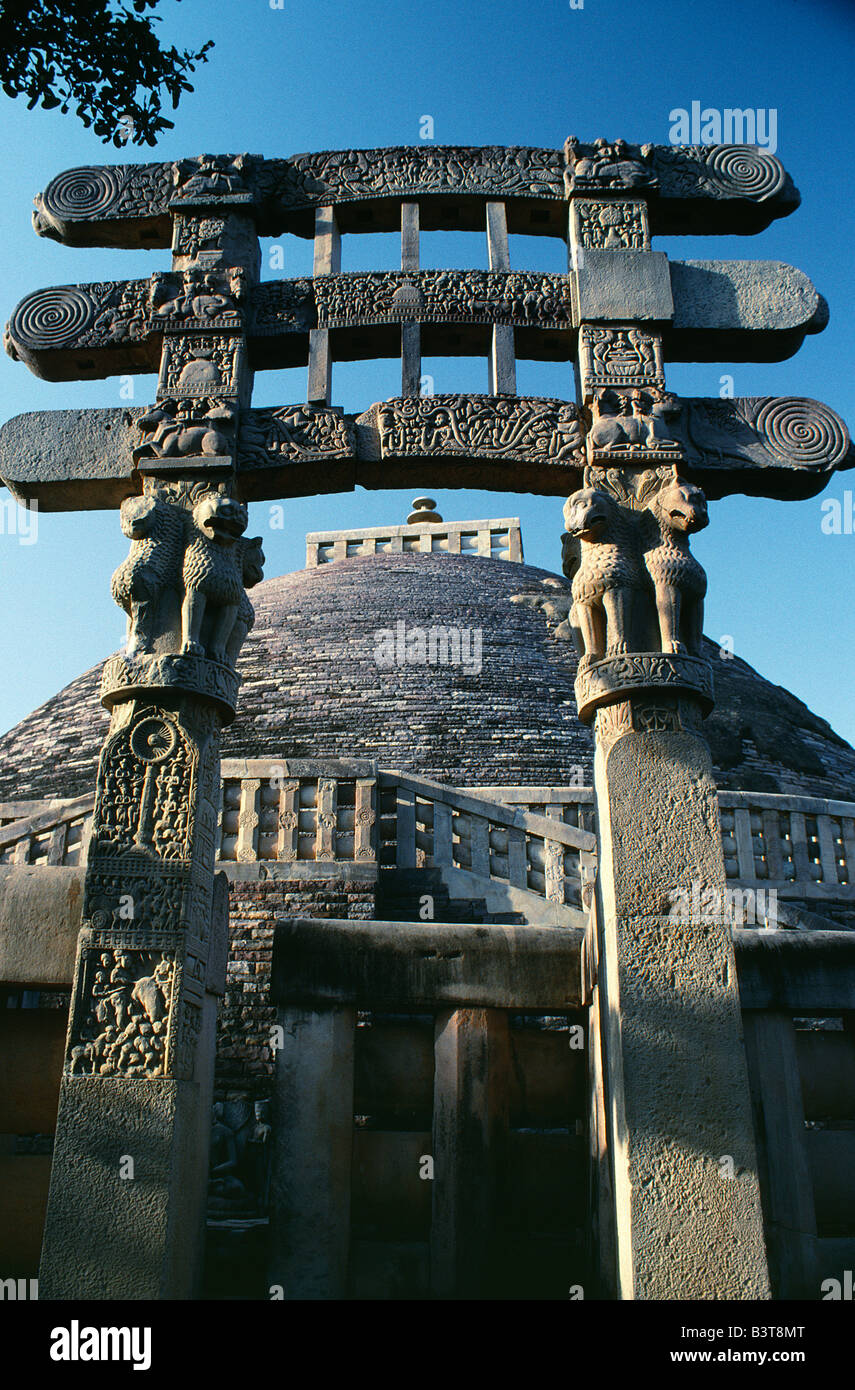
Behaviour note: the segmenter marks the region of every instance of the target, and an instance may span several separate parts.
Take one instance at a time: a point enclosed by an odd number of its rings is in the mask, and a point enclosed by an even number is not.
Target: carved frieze
[[[592,200],[577,197],[573,202],[571,212],[575,245],[586,249],[623,250],[649,250],[651,245],[647,221],[646,205],[643,201],[609,200]]]
[[[707,711],[713,706],[712,672],[708,662],[695,656],[645,652],[637,653],[628,652],[602,659],[580,667],[575,686],[579,717],[584,722],[590,722],[598,705],[654,690],[673,693],[684,691],[694,696]]]
[[[603,327],[591,324],[582,324],[579,335],[579,373],[585,401],[589,403],[594,393],[612,387],[620,389],[641,388],[664,390],[665,382],[660,338],[634,326],[616,327]]]
[[[484,458],[531,460],[562,463],[581,462],[583,450],[583,428],[577,406],[572,402],[543,398],[438,395],[430,397],[397,399],[383,402],[377,409],[381,457],[448,454]]]
[[[265,468],[280,462],[346,459],[354,456],[356,447],[353,421],[333,408],[298,404],[270,409],[255,409],[242,415],[239,437],[238,464],[240,469]]]
[[[630,145],[621,138],[611,143],[600,137],[591,144],[583,144],[573,135],[565,141],[564,151],[566,163],[564,178],[566,195],[589,191],[642,189],[646,191],[655,189],[658,181],[653,158],[654,146],[647,144],[640,146]]]
[[[535,195],[559,198],[562,191],[560,159],[556,151],[527,147],[447,147],[423,145],[296,155],[287,160],[266,161],[262,177],[269,182],[269,197],[285,204],[307,205],[383,196],[440,193],[469,193],[502,197]]]
[[[340,327],[359,323],[416,321],[498,323],[545,328],[569,328],[573,321],[570,277],[535,273],[429,270],[418,272],[353,273],[315,278],[313,283],[319,327]]]
[[[317,322],[312,280],[307,277],[289,280],[266,282],[255,288],[252,298],[251,334],[256,337],[273,336],[288,332],[304,332],[315,326]]]
[[[120,700],[138,696],[150,696],[155,692],[174,696],[182,692],[202,697],[218,707],[226,723],[234,719],[240,679],[228,664],[204,657],[186,655],[126,656],[120,653],[107,659],[102,672],[100,694],[101,702],[109,709]]]
[[[199,396],[238,396],[242,385],[242,370],[247,356],[243,338],[214,334],[187,333],[177,337],[168,336],[164,338],[158,399]]]

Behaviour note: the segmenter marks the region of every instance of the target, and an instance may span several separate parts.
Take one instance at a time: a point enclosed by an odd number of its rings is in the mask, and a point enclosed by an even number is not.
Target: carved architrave
[[[382,457],[453,455],[525,461],[534,458],[551,462],[580,463],[584,452],[583,428],[578,407],[572,402],[543,398],[488,396],[439,396],[397,399],[384,402],[375,408]]]
[[[559,199],[562,195],[561,159],[557,151],[528,147],[450,147],[422,145],[416,146],[301,154],[282,161],[267,161],[261,177],[269,184],[269,197],[287,205],[317,205],[329,201],[341,202],[380,196],[405,196],[415,193],[469,193],[502,197],[534,195]]]
[[[785,190],[787,175],[782,163],[770,152],[752,145],[656,146],[654,160],[662,195],[670,197],[729,199],[743,199],[760,202],[775,198]]]
[[[170,211],[176,218],[196,210],[210,219],[231,209],[248,210],[251,204],[262,236],[284,231],[289,215],[320,206],[362,200],[448,196],[559,201],[566,196],[615,196],[632,190],[656,199],[663,230],[668,230],[668,203],[675,203],[679,230],[684,230],[686,200],[736,201],[742,207],[730,223],[717,222],[716,230],[740,230],[745,205],[775,204],[769,215],[784,215],[798,205],[798,197],[779,161],[766,150],[744,145],[704,146],[631,146],[621,141],[586,144],[571,140],[560,150],[528,147],[448,147],[429,145],[307,153],[273,161],[245,155],[202,156],[173,163],[83,167],[60,172],[37,199],[33,223],[40,234],[73,244],[169,245]],[[754,214],[751,230],[766,224]]]
[[[151,335],[150,303],[151,280],[137,280],[50,287],[30,293],[17,305],[6,329],[6,350],[13,357],[38,366],[43,354],[87,348],[108,347],[115,343],[130,344],[142,342]]]
[[[35,230],[42,236],[73,241],[77,224],[108,221],[142,220],[165,216],[173,188],[173,163],[163,163],[78,167],[64,171],[51,180],[42,194],[37,196],[33,220]]]
[[[631,652],[580,664],[575,686],[579,717],[584,722],[590,722],[598,706],[653,691],[672,693],[683,691],[696,697],[707,713],[714,704],[712,672],[708,662],[700,657],[648,652]]]
[[[660,337],[630,325],[610,327],[582,324],[579,336],[579,372],[584,400],[588,404],[595,393],[609,388],[622,389],[642,388],[661,391],[666,389]]]
[[[707,494],[714,497],[734,489],[731,479],[740,478],[740,490],[757,491],[770,496],[799,486],[794,474],[823,473],[845,465],[852,445],[844,421],[830,407],[809,398],[789,397],[734,398],[680,398],[660,390],[610,388],[594,392],[591,401],[592,421],[586,437],[589,461],[604,468],[632,465],[641,469],[677,461],[698,472]]]
[[[443,322],[502,323],[524,327],[569,329],[574,321],[570,276],[515,272],[428,270],[417,272],[350,273],[319,277],[313,281],[318,327],[340,327],[363,323],[403,322],[408,320]]]
[[[112,841],[90,849],[91,866],[85,881],[83,919],[98,931],[121,931],[132,935],[139,932],[178,932],[185,922],[193,921],[194,930],[201,940],[207,939],[209,928],[206,912],[199,913],[191,888],[189,862],[154,865],[149,857],[123,855],[119,864],[114,853]]]

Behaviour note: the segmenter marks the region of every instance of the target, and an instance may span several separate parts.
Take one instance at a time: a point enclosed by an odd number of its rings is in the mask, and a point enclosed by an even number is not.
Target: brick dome
[[[267,580],[251,591],[257,617],[239,660],[242,683],[238,717],[223,736],[223,757],[373,757],[384,767],[404,769],[460,785],[566,784],[573,778],[592,781],[592,746],[589,731],[576,719],[573,686],[576,658],[572,643],[557,639],[540,606],[510,601],[521,593],[545,595],[564,583],[540,569],[506,560],[438,553],[388,553],[357,556]],[[717,707],[706,726],[721,787],[855,798],[855,751],[790,693],[767,682],[740,659],[715,660]],[[92,788],[107,717],[98,700],[100,665],[83,674],[0,739],[0,801],[78,795]],[[410,642],[414,628],[449,627],[481,633],[481,671],[452,664],[377,664],[376,651],[401,650],[398,623]]]

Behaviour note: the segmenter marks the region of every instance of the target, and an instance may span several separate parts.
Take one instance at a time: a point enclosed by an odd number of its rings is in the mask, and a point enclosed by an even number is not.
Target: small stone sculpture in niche
[[[270,1170],[270,1138],[272,1130],[269,1120],[270,1102],[265,1100],[250,1102],[247,1098],[235,1101],[217,1102],[213,1106],[208,1198],[208,1216],[214,1219],[260,1218],[266,1215],[269,1202]]]

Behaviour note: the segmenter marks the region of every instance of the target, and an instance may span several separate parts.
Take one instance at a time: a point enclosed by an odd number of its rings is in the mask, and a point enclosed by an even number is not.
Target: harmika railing
[[[309,759],[224,760],[222,765],[219,858],[224,867],[268,861],[305,865],[328,862],[405,867],[446,867],[533,893],[556,904],[580,908],[583,880],[595,862],[594,807],[591,787],[458,788],[403,773],[378,770],[368,759],[323,764]],[[855,902],[855,803],[789,795],[724,791],[718,794],[727,879],[744,887],[773,887],[785,895],[819,902],[830,899]],[[0,803],[0,864],[76,866],[85,862],[94,797],[91,793],[74,799]]]

